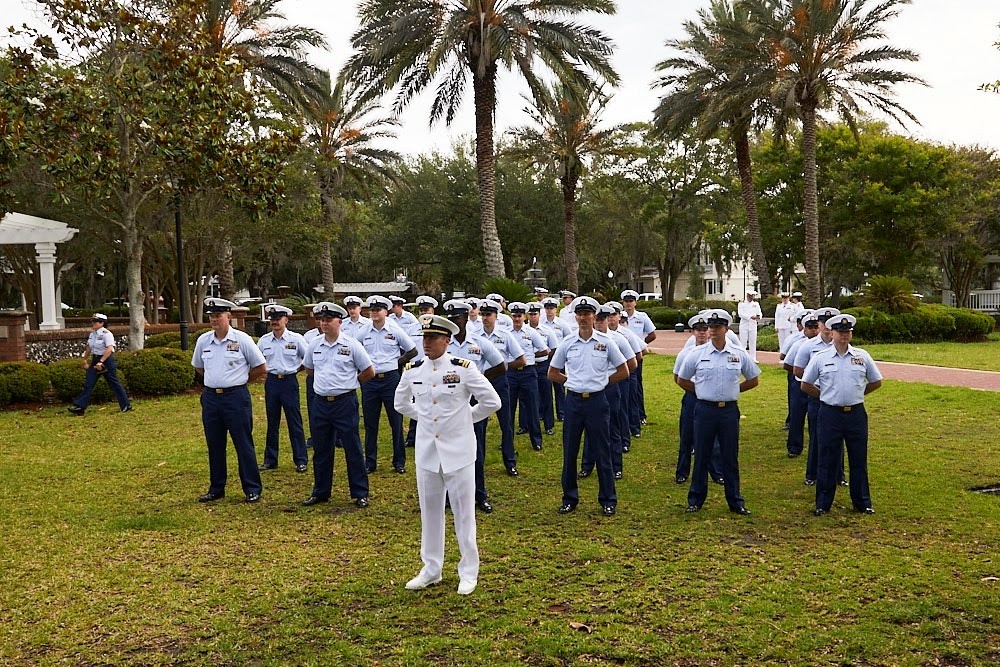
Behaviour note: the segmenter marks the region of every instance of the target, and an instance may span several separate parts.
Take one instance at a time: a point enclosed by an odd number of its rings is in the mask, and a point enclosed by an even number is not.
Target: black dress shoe
[[[487,500],[476,501],[476,505],[478,509],[487,514],[492,513],[494,508],[491,503]]]
[[[713,478],[713,482],[720,485],[724,485],[725,482],[724,477],[718,476],[720,477],[715,477]]]
[[[641,436],[641,431],[637,431],[637,432],[632,433],[631,437],[636,438],[640,438]]]
[[[606,517],[613,516],[616,512],[616,507],[608,505],[602,508],[602,515]]]
[[[678,484],[683,484],[687,481],[688,477],[683,475],[679,475],[675,477],[675,482]]]
[[[690,505],[685,509],[685,513],[691,513],[698,512],[701,508],[700,506],[694,505]]]
[[[813,511],[814,516],[822,516],[828,513],[828,510],[818,508]]]
[[[788,452],[787,456],[791,459],[800,456],[801,452]]]
[[[134,411],[134,407],[130,404],[123,408],[119,412],[125,413]]]
[[[804,482],[805,486],[812,486],[816,485],[816,480],[814,479],[806,478]]]
[[[550,436],[554,434],[554,430],[553,428],[549,428],[545,430],[546,435],[550,435]]]
[[[278,467],[276,463],[264,463],[258,467],[259,471],[263,471],[268,470],[275,469]]]
[[[875,514],[875,510],[871,507],[865,507],[863,508],[857,508],[857,511],[866,514]]]
[[[839,483],[840,486],[847,487],[849,486],[849,484],[848,480],[844,479],[841,479]]]
[[[623,476],[623,472],[622,471],[618,471],[614,473],[614,479],[617,480],[622,480]]]
[[[747,516],[751,514],[750,510],[745,507],[740,507],[736,508],[731,508],[730,511],[737,514]]]
[[[376,465],[366,465],[366,471],[369,475],[370,474],[376,471],[377,467]]]
[[[296,467],[296,472],[301,473],[305,473],[308,469],[308,464],[297,464]]]
[[[588,477],[592,474],[593,470],[589,470],[581,469],[578,474],[578,479],[583,479]]]
[[[246,503],[258,503],[261,499],[261,494],[257,493],[253,493],[246,496]]]
[[[85,409],[75,405],[71,405],[68,409],[69,412],[77,416],[81,416],[85,413]]]
[[[567,514],[573,512],[576,508],[576,504],[565,503],[561,505],[558,511],[559,514]]]
[[[224,492],[211,492],[211,491],[204,494],[197,499],[197,502],[201,503],[205,503],[215,501],[224,498],[225,495]]]
[[[647,424],[647,420],[644,418],[640,419],[640,425],[645,425]]]
[[[542,445],[540,444],[533,444],[532,446],[535,451],[541,451],[542,449]]]
[[[314,496],[311,496],[305,500],[300,504],[303,506],[311,506],[319,504],[328,502],[330,498],[322,498]]]
[[[511,466],[507,468],[507,474],[512,477],[516,477],[519,476],[519,472],[515,466]]]
[[[630,446],[624,446],[624,444],[622,449],[624,454],[625,453],[628,453],[630,450]]]
[[[523,435],[528,433],[527,429],[522,428],[518,428],[515,433],[515,435]]]
[[[367,497],[362,497],[356,499],[354,504],[359,508],[367,508],[369,505],[369,501]]]
[[[404,474],[405,472],[405,467],[403,466],[394,466],[393,468],[396,473],[399,474]]]
[[[790,430],[790,427],[787,423],[782,426],[782,430]]]

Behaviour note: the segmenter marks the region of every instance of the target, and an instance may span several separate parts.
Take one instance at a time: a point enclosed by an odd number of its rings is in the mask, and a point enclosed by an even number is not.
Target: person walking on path
[[[117,399],[121,412],[131,412],[133,408],[125,390],[117,376],[117,366],[114,354],[115,350],[115,340],[113,334],[106,328],[107,316],[102,313],[95,313],[91,319],[91,330],[83,360],[83,366],[86,372],[85,384],[81,393],[74,400],[68,411],[82,417],[90,403],[93,390],[99,378],[103,376]]]

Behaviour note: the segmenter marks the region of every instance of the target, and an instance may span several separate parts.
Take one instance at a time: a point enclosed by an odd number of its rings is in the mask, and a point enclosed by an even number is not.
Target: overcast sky
[[[898,67],[923,78],[930,86],[899,86],[899,101],[919,118],[921,125],[904,130],[895,125],[894,131],[945,144],[981,145],[1000,150],[1000,95],[978,91],[979,84],[1000,79],[1000,51],[994,44],[1000,40],[1000,3],[996,0],[913,0],[887,28],[892,45],[914,50],[921,56],[917,63],[901,63]],[[650,87],[656,77],[654,65],[670,54],[664,46],[665,39],[682,36],[682,21],[695,18],[698,9],[707,5],[709,0],[618,0],[618,14],[612,17],[593,16],[588,20],[612,38],[617,46],[613,62],[622,80],[604,116],[607,123],[650,120],[659,92]],[[349,54],[349,36],[357,28],[356,0],[286,0],[280,5],[290,22],[314,27],[327,35],[330,51],[314,54],[315,63],[336,71]],[[414,154],[436,148],[446,149],[458,138],[471,135],[474,127],[470,85],[469,99],[451,127],[428,127],[430,95],[419,97],[403,115],[398,151]],[[524,89],[516,77],[504,72],[498,82],[497,128],[501,129],[523,123]],[[4,26],[29,20],[33,13],[31,0],[0,0]]]

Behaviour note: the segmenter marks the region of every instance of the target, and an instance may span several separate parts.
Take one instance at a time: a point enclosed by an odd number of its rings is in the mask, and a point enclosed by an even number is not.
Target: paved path
[[[983,390],[1000,392],[1000,372],[983,371],[878,361],[878,367],[885,378],[949,386],[957,386]],[[674,355],[679,351],[690,336],[688,332],[682,334],[667,330],[657,330],[657,339],[649,346],[655,353]],[[778,352],[758,352],[758,362],[776,366],[780,365]]]

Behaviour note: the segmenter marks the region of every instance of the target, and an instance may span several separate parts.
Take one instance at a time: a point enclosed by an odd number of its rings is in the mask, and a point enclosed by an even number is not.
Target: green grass
[[[112,407],[93,409],[83,418],[68,416],[63,406],[0,414],[0,504],[3,508],[3,538],[0,542],[0,663],[7,665],[510,665],[997,664],[1000,651],[1000,555],[1000,497],[966,492],[967,487],[1000,481],[997,394],[890,381],[868,399],[871,418],[870,467],[875,516],[854,514],[843,488],[829,517],[812,517],[813,490],[802,484],[804,460],[784,455],[784,374],[765,367],[761,387],[744,396],[741,455],[743,493],[754,516],[738,518],[727,511],[721,487],[713,485],[703,512],[685,516],[686,488],[673,484],[679,391],[669,380],[671,357],[650,357],[645,368],[650,422],[626,459],[617,517],[600,518],[594,478],[581,481],[581,506],[570,516],[557,515],[561,458],[558,431],[539,453],[518,437],[520,478],[504,476],[492,427],[486,477],[497,511],[479,518],[480,588],[467,599],[456,594],[457,547],[449,535],[444,583],[417,594],[402,587],[419,569],[419,517],[411,462],[404,477],[392,473],[384,444],[368,510],[351,508],[339,454],[332,503],[308,509],[297,504],[309,494],[312,476],[295,474],[284,436],[279,469],[265,474],[264,502],[255,506],[243,504],[231,449],[229,497],[208,507],[193,500],[207,488],[207,462],[195,396],[136,401],[137,412],[123,415]],[[259,386],[254,388],[259,451],[265,430]],[[585,623],[593,632],[574,630],[570,623]]]

